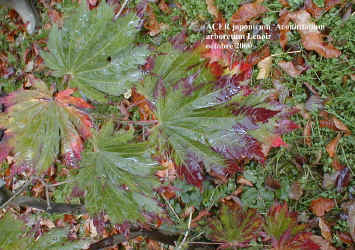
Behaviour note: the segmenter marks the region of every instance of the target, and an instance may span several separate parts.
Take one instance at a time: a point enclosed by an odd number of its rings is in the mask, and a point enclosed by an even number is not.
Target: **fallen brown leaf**
[[[48,11],[48,15],[50,19],[53,24],[57,24],[58,27],[62,27],[63,25],[63,21],[62,14],[58,11],[54,9],[49,9]]]
[[[313,200],[312,201],[310,207],[312,211],[315,215],[319,217],[323,216],[326,212],[330,211],[335,205],[335,201],[332,199],[320,197],[320,198]]]
[[[332,58],[340,56],[341,52],[332,45],[333,44],[328,43],[328,44],[323,41],[323,35],[316,29],[297,29],[301,36],[303,46],[308,50],[312,50],[317,52],[318,54],[327,58]],[[311,16],[306,10],[300,10],[295,12],[289,13],[290,19],[297,25],[307,27],[316,27],[316,24],[312,21]]]
[[[272,58],[273,57],[269,56],[259,62],[258,64],[259,72],[257,76],[257,80],[265,79],[269,77],[272,66]]]
[[[298,200],[302,197],[303,193],[303,190],[301,186],[298,182],[294,182],[291,187],[290,191],[288,195],[290,199],[297,200]]]
[[[252,187],[254,186],[252,182],[248,180],[244,177],[243,176],[239,176],[237,180],[237,183],[248,186]]]
[[[155,14],[152,8],[151,8],[149,4],[146,9],[147,17],[148,17],[144,24],[144,26],[148,31],[149,29],[149,35],[151,36],[155,36],[161,32],[169,27],[167,24],[161,23],[158,22]]]
[[[321,229],[321,233],[324,238],[328,241],[331,241],[332,240],[332,236],[330,227],[329,226],[325,221],[323,218],[319,218],[319,228]]]
[[[303,137],[304,135],[304,141],[307,146],[311,146],[312,144],[311,133],[312,135],[312,121],[310,120],[308,120],[304,128]]]
[[[231,18],[230,22],[234,24],[244,24],[253,19],[254,18],[259,16],[267,11],[267,8],[262,5],[257,1],[254,1],[256,2],[244,4],[240,7],[238,9],[233,15]]]
[[[279,67],[283,70],[289,75],[294,78],[300,75],[305,69],[305,68],[299,65],[294,65],[294,63],[290,61],[288,62],[284,61],[280,61],[278,64]]]
[[[337,145],[338,145],[340,139],[341,139],[342,136],[339,132],[338,135],[326,146],[326,150],[331,158],[333,158],[336,154]]]
[[[289,30],[287,27],[287,26],[289,22],[290,18],[289,16],[289,12],[286,10],[280,12],[280,16],[278,20],[278,25],[283,26],[284,26],[287,28],[280,29],[280,46],[284,49],[287,44],[288,40],[288,36],[287,34]]]
[[[166,0],[160,0],[159,5],[158,5],[160,9],[161,10],[166,14],[170,14],[171,12],[170,8],[169,7],[165,1]]]
[[[344,1],[340,0],[325,0],[324,6],[323,8],[319,7],[311,0],[305,0],[304,3],[306,9],[313,17],[317,18],[319,17],[329,10],[337,5],[342,3]]]
[[[217,8],[215,4],[215,0],[206,0],[207,8],[207,9],[210,15],[211,14],[215,19],[219,19],[221,18],[221,14]]]

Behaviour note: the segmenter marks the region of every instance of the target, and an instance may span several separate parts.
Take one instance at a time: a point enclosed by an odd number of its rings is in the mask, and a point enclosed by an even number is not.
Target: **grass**
[[[303,141],[303,130],[297,130],[283,137],[289,147],[271,151],[267,162],[263,165],[255,162],[251,162],[245,166],[244,177],[253,183],[254,187],[244,187],[241,202],[249,207],[253,207],[265,214],[275,199],[287,202],[291,208],[307,217],[312,216],[309,207],[311,200],[320,197],[334,198],[340,200],[355,195],[355,180],[351,181],[343,193],[337,192],[335,188],[325,189],[321,186],[324,174],[333,172],[332,161],[325,149],[327,144],[335,137],[337,133],[326,128],[319,128],[319,114],[315,111],[312,115],[313,124],[312,131],[312,147],[307,146]],[[300,47],[302,54],[310,68],[305,72],[295,79],[283,73],[282,83],[290,92],[290,96],[286,100],[286,104],[293,106],[304,103],[308,98],[310,94],[303,82],[308,83],[318,91],[321,97],[329,99],[323,108],[342,121],[353,133],[349,136],[343,136],[339,144],[337,152],[340,162],[351,169],[352,176],[355,172],[355,85],[352,76],[354,70],[355,60],[354,56],[355,50],[355,20],[354,15],[345,22],[339,15],[339,8],[334,8],[317,20],[317,24],[324,24],[333,40],[333,44],[343,52],[339,58],[331,59],[325,59],[312,52],[305,51],[302,47],[298,33],[290,34],[290,45]],[[212,20],[204,1],[198,0],[178,0],[182,8],[171,5],[172,14],[168,15],[163,14],[156,5],[152,5],[159,21],[169,24],[169,29],[163,32],[158,37],[150,37],[142,32],[139,41],[160,44],[182,31],[183,19],[185,18],[188,35],[188,43],[191,44],[202,39],[204,33],[192,31],[192,24],[201,25]],[[232,193],[237,186],[233,178],[228,183],[217,185],[211,182],[204,183],[204,190],[201,194],[199,189],[178,180],[173,184],[179,189],[178,198],[170,201],[173,208],[178,215],[187,207],[193,206],[197,209],[215,208],[219,199]],[[30,48],[31,44],[47,37],[48,31],[42,29],[33,36],[18,34],[15,42],[8,42],[5,34],[0,34],[0,44],[1,51],[14,52],[9,54],[9,64],[16,69],[16,76],[1,81],[2,92],[8,93],[15,90],[22,84],[24,63],[23,58],[26,49]],[[230,18],[243,1],[239,0],[216,0],[216,5],[226,18]],[[326,218],[334,224],[334,229],[341,231],[348,231],[347,220],[338,215],[342,212],[339,204]],[[282,7],[277,1],[268,1],[263,4],[270,10],[263,19],[264,24],[275,23]],[[305,192],[299,201],[289,199],[288,195],[291,186],[294,181],[299,182]],[[16,28],[12,21],[6,16],[7,10],[0,9],[0,23],[7,26],[11,30]],[[268,176],[278,180],[281,186],[279,190],[273,190],[265,186],[265,181]],[[272,80],[255,80],[258,70],[254,70],[252,84],[267,87],[272,87]],[[278,42],[268,42],[271,47],[272,54],[277,54],[282,52]],[[273,64],[274,69],[280,60],[292,60],[293,56],[285,54],[275,58]],[[297,157],[306,159],[301,171],[297,169],[294,162]],[[291,9],[297,9],[303,4],[303,0],[290,0]],[[292,118],[302,127],[307,123],[299,114]],[[56,4],[58,10],[71,7],[67,0],[62,4]],[[104,106],[98,108],[100,113],[110,113],[115,111]],[[339,238],[334,234],[333,243],[337,246],[342,246]],[[46,78],[50,82],[52,78],[46,77],[42,71],[33,74]],[[49,20],[44,8],[42,18],[44,23]],[[317,164],[313,164],[320,153],[321,157]],[[321,0],[315,2],[320,6],[325,3]],[[131,1],[130,6],[133,7],[138,1]],[[261,42],[256,46],[261,47],[267,41]],[[173,5],[173,0],[167,2]],[[255,249],[260,249],[256,243]],[[174,16],[179,16],[175,21]]]

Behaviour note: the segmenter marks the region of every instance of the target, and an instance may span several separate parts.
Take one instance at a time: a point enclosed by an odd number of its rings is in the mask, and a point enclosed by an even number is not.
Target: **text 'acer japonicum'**
[[[201,57],[201,53],[208,53],[201,46],[187,51],[179,51],[169,44],[165,44],[157,49],[155,58],[149,62],[151,69],[138,90],[145,95],[152,104],[158,123],[151,132],[150,140],[156,142],[162,152],[167,151],[171,154],[179,167],[179,172],[185,177],[188,182],[201,188],[205,172],[222,180],[241,169],[244,160],[253,159],[263,162],[270,148],[285,145],[280,136],[287,128],[278,129],[277,117],[285,116],[285,106],[278,103],[268,101],[267,93],[249,87],[248,82],[251,76],[252,64],[245,62],[233,65],[240,68],[234,75],[233,72],[217,78],[206,67],[208,62]],[[298,126],[290,122],[292,129]]]

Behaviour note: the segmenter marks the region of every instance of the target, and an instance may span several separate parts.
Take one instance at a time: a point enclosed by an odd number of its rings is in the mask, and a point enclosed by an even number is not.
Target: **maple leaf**
[[[320,198],[313,200],[312,201],[310,207],[313,213],[317,216],[322,216],[327,212],[331,210],[335,205],[335,201],[332,199],[331,199],[320,197]]]
[[[65,164],[69,166],[76,166],[81,157],[80,154],[83,149],[83,140],[91,135],[90,128],[92,124],[89,116],[82,108],[91,108],[92,106],[79,98],[71,96],[75,90],[73,89],[67,89],[56,94],[52,90],[48,88],[44,82],[38,79],[32,78],[32,88],[28,90],[24,89],[20,89],[7,96],[0,99],[0,103],[5,106],[5,112],[0,114],[0,127],[6,129],[7,146],[13,149],[17,166],[25,165],[29,165],[39,170],[44,170],[50,166],[60,153],[64,159]]]
[[[265,220],[264,228],[266,233],[271,236],[272,240],[272,244],[273,250],[289,250],[293,249],[302,250],[306,249],[310,250],[315,249],[320,249],[318,245],[311,240],[312,233],[304,232],[306,225],[297,223],[297,213],[289,211],[287,203],[282,204],[275,203],[270,209],[268,214]]]
[[[0,219],[0,232],[1,230],[0,239],[0,248],[3,249],[22,249],[26,246],[26,242],[22,239],[21,238],[22,233],[23,235],[24,229],[23,231],[25,224],[20,221],[16,219],[8,212]]]
[[[235,161],[241,161],[245,159],[255,159],[263,162],[265,157],[261,143],[269,147],[276,147],[284,145],[279,135],[275,135],[271,129],[273,122],[269,123],[280,110],[273,110],[268,107],[274,108],[265,101],[267,96],[250,94],[251,90],[246,86],[240,86],[240,82],[245,81],[251,76],[251,65],[242,69],[239,75],[221,77],[218,81],[213,82],[214,78],[205,67],[205,63],[198,54],[199,50],[181,52],[173,49],[170,45],[164,45],[159,49],[160,55],[155,58],[155,63],[150,75],[146,76],[142,86],[137,87],[155,107],[155,116],[158,124],[153,128],[151,140],[158,140],[158,145],[172,149],[174,158],[180,167],[178,172],[186,177],[188,182],[201,188],[204,177],[203,171],[206,171],[224,179],[228,175],[241,168],[236,167]]]
[[[245,210],[239,207],[239,209],[230,209],[226,206],[223,206],[220,211],[218,217],[210,220],[209,226],[212,231],[208,235],[209,238],[215,241],[224,243],[218,248],[240,247],[244,247],[248,246],[249,242],[255,239],[260,231],[262,227],[263,223],[263,218],[257,213],[255,209],[251,209]]]
[[[119,95],[124,93],[136,81],[141,78],[142,74],[137,67],[145,63],[145,59],[148,53],[147,47],[134,47],[133,42],[138,31],[138,18],[133,13],[119,18],[116,22],[111,21],[114,15],[113,8],[104,1],[96,8],[90,11],[87,6],[86,1],[81,1],[80,7],[75,9],[72,14],[65,18],[63,28],[60,29],[54,24],[49,36],[48,45],[49,52],[42,51],[41,55],[44,60],[46,65],[52,70],[54,75],[58,77],[69,76],[69,85],[78,87],[88,96],[97,100],[102,100],[102,92],[112,95]]]
[[[153,175],[156,170],[156,164],[151,159],[145,143],[127,143],[134,138],[133,134],[133,130],[121,132],[114,132],[114,123],[108,122],[99,131],[94,134],[92,139],[93,151],[86,151],[83,156],[79,173],[76,177],[74,184],[86,191],[85,200],[86,207],[89,212],[93,214],[105,211],[115,223],[121,223],[125,221],[134,221],[139,219],[143,220],[142,210],[157,213],[162,211],[152,198],[152,191],[157,183]]]
[[[340,56],[341,52],[337,49],[331,44],[326,44],[323,40],[322,34],[317,30],[307,29],[301,29],[297,31],[301,34],[302,43],[305,49],[310,50],[315,50],[318,54],[327,58],[332,58]],[[307,11],[303,10],[299,10],[299,11],[288,13],[289,18],[297,25],[308,27],[315,26],[315,24],[312,20],[311,15]]]

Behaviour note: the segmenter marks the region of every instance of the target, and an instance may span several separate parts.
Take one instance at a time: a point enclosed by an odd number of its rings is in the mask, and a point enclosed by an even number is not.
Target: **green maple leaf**
[[[0,219],[0,249],[22,249],[25,247],[26,243],[26,239],[21,239],[21,235],[22,236],[24,232],[23,230],[25,225],[20,221],[14,218],[9,214],[11,213],[6,213],[4,217]]]
[[[60,153],[66,165],[74,167],[80,159],[80,154],[83,148],[83,139],[90,136],[91,119],[85,111],[79,108],[91,108],[92,106],[79,98],[70,95],[76,90],[70,88],[54,94],[54,90],[49,89],[43,81],[33,78],[32,80],[32,88],[28,90],[24,89],[20,89],[7,96],[0,99],[0,103],[6,107],[5,112],[0,114],[0,127],[5,128],[6,147],[14,152],[15,161],[17,166],[28,165],[34,167],[38,170],[44,170],[50,166]],[[6,155],[0,155],[0,159],[6,158]]]
[[[70,78],[69,82],[70,86],[78,86],[87,96],[98,99],[101,92],[112,95],[119,95],[123,93],[136,81],[141,77],[141,73],[138,69],[138,66],[144,64],[148,51],[146,47],[134,47],[133,44],[135,37],[138,32],[138,19],[133,13],[119,18],[115,23],[112,19],[114,15],[113,8],[104,1],[96,8],[90,11],[87,6],[86,1],[82,1],[80,7],[76,9],[65,19],[63,27],[59,28],[54,25],[49,35],[48,46],[49,52],[42,51],[41,55],[49,68],[53,70],[55,76],[61,77],[66,76]]]
[[[265,159],[260,143],[270,143],[273,136],[273,122],[267,122],[269,118],[275,115],[278,111],[269,110],[270,105],[265,101],[266,95],[260,94],[244,95],[243,86],[238,86],[239,82],[234,83],[232,78],[225,77],[216,81],[206,67],[199,50],[181,52],[165,44],[158,50],[159,54],[155,59],[151,74],[146,76],[142,85],[137,87],[155,106],[155,116],[158,124],[154,128],[150,139],[158,143],[161,149],[167,148],[172,149],[174,159],[181,167],[180,171],[186,178],[188,182],[202,188],[203,172],[206,170],[216,176],[224,178],[228,173],[226,161],[242,160],[246,158],[261,160]],[[231,173],[240,167],[232,165]],[[217,87],[220,82],[226,86]]]
[[[85,201],[85,205],[89,212],[95,214],[104,210],[116,224],[127,220],[132,221],[143,219],[142,210],[159,213],[161,210],[152,198],[153,188],[158,184],[153,175],[157,165],[152,161],[144,143],[127,143],[134,138],[133,131],[115,133],[113,123],[109,121],[100,131],[95,133],[92,140],[93,144],[93,151],[85,152],[81,164],[81,168],[76,180],[78,187],[86,191]]]

